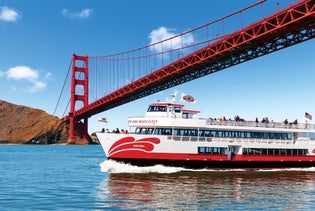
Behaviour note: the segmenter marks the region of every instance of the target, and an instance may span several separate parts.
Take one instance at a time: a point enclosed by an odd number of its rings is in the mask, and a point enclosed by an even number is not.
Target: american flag
[[[305,117],[311,120],[312,120],[312,115],[306,112],[305,113]]]
[[[108,123],[107,118],[99,118],[98,121],[101,122]]]

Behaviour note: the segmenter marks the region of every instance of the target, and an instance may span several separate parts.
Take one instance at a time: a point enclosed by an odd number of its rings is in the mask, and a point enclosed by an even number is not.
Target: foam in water
[[[263,173],[263,171],[267,172],[278,171],[298,171],[311,172],[315,172],[315,167],[310,167],[308,168],[288,168],[282,169],[284,168],[280,169],[281,168],[277,169],[260,169],[256,171],[262,171]]]
[[[104,162],[100,164],[101,170],[102,172],[107,173],[137,173],[141,174],[150,173],[163,173],[161,174],[169,173],[173,173],[185,171],[202,172],[218,172],[243,171],[252,171],[254,170],[238,169],[197,169],[189,169],[178,167],[172,167],[160,165],[151,166],[143,167],[135,166],[128,164],[111,160],[105,160]],[[315,172],[315,167],[312,167],[308,168],[304,168],[272,169],[256,169],[255,171],[267,172],[274,171],[298,171]]]
[[[145,167],[140,167],[111,160],[105,160],[104,162],[100,164],[101,170],[102,172],[111,173],[174,173],[182,171],[186,170],[184,168],[174,167],[167,167],[162,165],[158,165]]]

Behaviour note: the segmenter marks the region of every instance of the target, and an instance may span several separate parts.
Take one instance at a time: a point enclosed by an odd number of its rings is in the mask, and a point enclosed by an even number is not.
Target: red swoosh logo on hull
[[[160,143],[160,139],[156,138],[144,138],[136,140],[135,139],[134,137],[125,137],[121,139],[120,139],[113,144],[110,148],[108,152],[108,156],[110,156],[118,152],[123,150],[124,151],[135,150],[149,152],[153,150],[154,149],[154,145]]]

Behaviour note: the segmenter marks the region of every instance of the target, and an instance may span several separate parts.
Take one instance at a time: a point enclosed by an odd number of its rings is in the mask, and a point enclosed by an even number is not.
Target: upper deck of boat
[[[290,123],[287,119],[282,122],[277,122],[271,121],[266,117],[259,121],[256,117],[256,121],[246,120],[238,116],[238,115],[233,118],[235,119],[220,118],[200,118],[196,116],[201,111],[193,110],[188,110],[184,109],[184,105],[175,103],[167,102],[159,102],[150,104],[145,115],[141,117],[129,117],[128,122],[129,126],[134,127],[142,127],[146,128],[151,127],[171,127],[182,126],[183,128],[188,127],[205,128],[219,128],[221,127],[228,130],[232,130],[238,128],[241,130],[246,128],[250,130],[254,129],[268,130],[269,127],[271,131],[272,130],[277,130],[277,129],[295,132],[302,132],[315,131],[315,125],[308,122],[300,123],[296,120]]]
[[[274,121],[268,122],[247,121],[243,120],[242,121],[230,120],[224,120],[218,121],[210,118],[206,120],[208,125],[227,126],[247,127],[251,127],[268,128],[290,129],[312,130],[315,130],[315,125],[307,122],[303,123],[285,122],[272,122]]]

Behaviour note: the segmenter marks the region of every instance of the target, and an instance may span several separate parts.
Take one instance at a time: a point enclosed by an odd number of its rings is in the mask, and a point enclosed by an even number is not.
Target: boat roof
[[[200,111],[196,110],[190,110],[182,109],[182,112],[185,113],[200,113]]]

